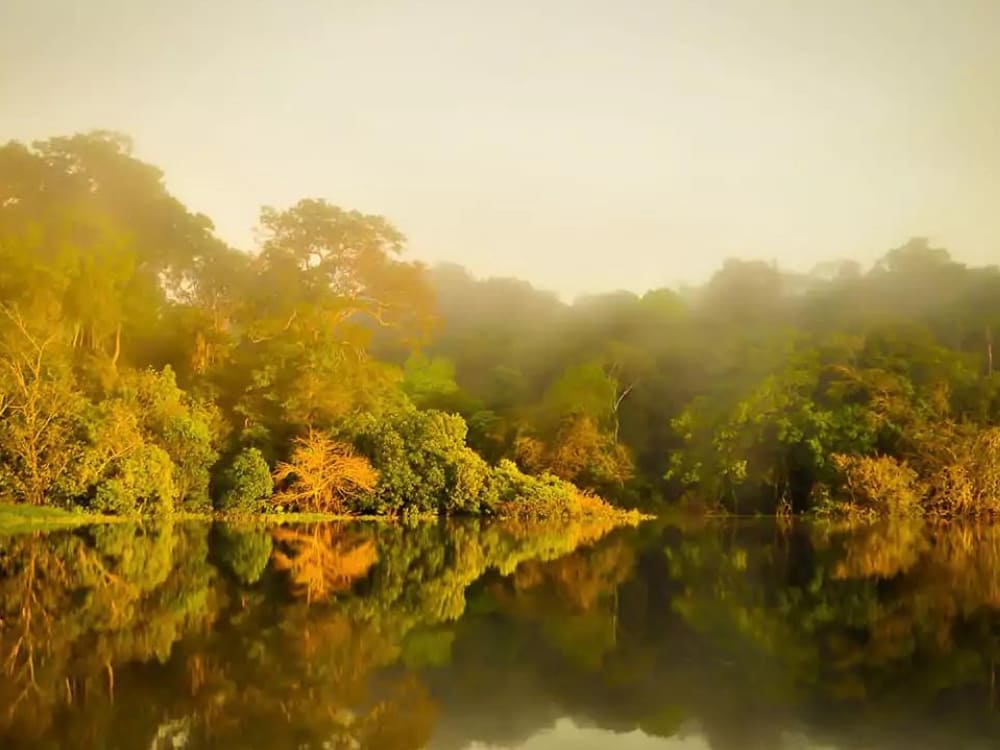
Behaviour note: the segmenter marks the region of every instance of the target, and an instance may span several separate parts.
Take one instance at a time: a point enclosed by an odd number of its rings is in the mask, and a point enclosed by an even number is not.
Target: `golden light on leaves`
[[[350,499],[373,490],[378,480],[378,473],[365,458],[357,455],[349,445],[335,440],[328,435],[311,429],[306,437],[297,439],[290,461],[280,463],[274,473],[275,485],[281,488],[275,498],[276,502],[289,505],[299,510],[333,513],[344,513],[347,509],[346,504]]]

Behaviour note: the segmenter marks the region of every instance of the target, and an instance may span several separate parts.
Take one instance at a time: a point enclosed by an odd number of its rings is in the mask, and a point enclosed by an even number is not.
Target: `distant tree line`
[[[431,274],[446,325],[421,357],[408,363],[406,382],[416,403],[458,410],[470,424],[470,444],[487,456],[512,456],[522,466],[542,470],[630,502],[682,502],[702,508],[754,513],[817,511],[873,515],[896,514],[976,515],[1000,512],[1000,446],[998,382],[993,361],[993,333],[1000,325],[1000,271],[995,267],[971,268],[954,261],[947,252],[918,237],[893,250],[867,271],[850,261],[824,264],[809,274],[788,273],[766,262],[730,260],[702,287],[675,291],[660,288],[641,295],[623,292],[586,297],[568,305],[517,280],[475,280],[459,267],[438,267]]]

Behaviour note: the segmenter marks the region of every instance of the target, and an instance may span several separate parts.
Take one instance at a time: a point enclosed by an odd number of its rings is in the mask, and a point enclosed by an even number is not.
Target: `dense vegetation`
[[[919,238],[891,251],[869,271],[849,262],[827,264],[806,275],[787,273],[764,262],[730,261],[701,288],[599,295],[568,304],[519,280],[476,280],[456,266],[428,269],[402,258],[404,236],[386,220],[315,200],[261,212],[258,247],[244,253],[218,240],[208,218],[191,212],[166,191],[160,171],[134,158],[122,136],[99,133],[0,147],[0,479],[4,495],[17,501],[114,513],[218,509],[245,513],[277,508],[336,512],[558,515],[603,512],[594,495],[651,507],[674,501],[741,512],[840,511],[870,514],[993,514],[1000,510],[1000,441],[991,331],[1000,320],[1000,270],[965,267]]]
[[[808,274],[791,274],[763,262],[729,261],[706,285],[692,289],[608,294],[580,299],[569,306],[516,280],[476,280],[454,266],[434,270],[433,280],[447,326],[408,371],[416,402],[460,410],[470,425],[470,445],[488,456],[513,456],[522,467],[544,471],[632,502],[681,500],[700,507],[742,512],[836,511],[857,514],[995,515],[1000,509],[1000,405],[992,355],[992,332],[1000,320],[1000,269],[965,267],[921,238],[893,250],[867,272],[852,262],[827,264]],[[453,375],[456,385],[442,386]]]
[[[209,219],[191,212],[166,191],[160,171],[132,157],[126,138],[97,133],[0,148],[0,488],[13,501],[115,514],[210,510],[253,512],[274,509],[353,513],[461,513],[503,515],[592,515],[611,511],[605,503],[552,474],[525,475],[509,460],[493,466],[468,447],[462,416],[416,407],[408,395],[402,360],[426,342],[439,321],[425,268],[400,258],[404,237],[384,219],[338,208],[321,200],[304,200],[286,210],[262,210],[259,245],[252,254],[228,247],[215,236]]]

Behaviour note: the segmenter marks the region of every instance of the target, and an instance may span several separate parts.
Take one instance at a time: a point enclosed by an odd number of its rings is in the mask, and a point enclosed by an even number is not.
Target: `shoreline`
[[[0,534],[26,533],[36,531],[67,529],[93,525],[119,523],[141,523],[165,521],[190,521],[279,525],[318,523],[342,523],[357,522],[393,524],[412,521],[426,522],[459,517],[440,514],[419,514],[406,516],[358,515],[309,512],[297,513],[271,512],[242,514],[212,511],[198,512],[179,512],[166,515],[113,515],[67,511],[52,507],[2,502],[0,506]],[[627,510],[617,510],[606,514],[590,514],[567,516],[550,515],[537,517],[517,515],[473,516],[468,517],[500,521],[574,521],[601,520],[623,525],[637,525],[645,521],[654,520],[658,516]]]

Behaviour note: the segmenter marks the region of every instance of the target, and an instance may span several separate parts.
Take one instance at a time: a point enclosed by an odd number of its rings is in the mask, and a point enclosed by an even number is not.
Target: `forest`
[[[965,266],[924,238],[910,239],[868,269],[851,260],[836,260],[806,273],[787,272],[766,261],[730,260],[702,286],[588,296],[569,303],[520,279],[477,279],[458,265],[428,267],[405,258],[405,236],[386,219],[314,199],[260,211],[256,248],[231,248],[215,234],[212,222],[169,194],[161,170],[136,158],[126,136],[96,132],[0,147],[0,490],[7,502],[108,514],[297,511],[374,515],[587,516],[613,512],[611,507],[775,514],[983,516],[1000,512],[1000,406],[992,349],[994,326],[1000,322],[1000,269]]]

